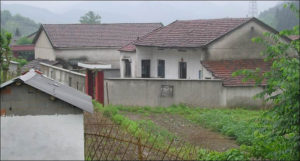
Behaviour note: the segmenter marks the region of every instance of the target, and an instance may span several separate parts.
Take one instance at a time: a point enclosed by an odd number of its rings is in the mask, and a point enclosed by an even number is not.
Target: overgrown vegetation
[[[1,46],[0,53],[0,63],[1,67],[0,68],[1,80],[0,82],[4,82],[6,81],[8,77],[8,73],[10,62],[12,58],[12,52],[10,47],[10,43],[12,38],[12,34],[8,32],[1,31],[0,34],[0,42]]]
[[[232,74],[235,75],[244,75],[245,77],[244,81],[251,79],[255,80],[257,85],[261,83],[263,80],[267,80],[267,84],[264,91],[256,96],[262,98],[267,97],[267,101],[271,101],[273,103],[274,107],[266,113],[261,119],[264,119],[264,124],[270,124],[269,128],[261,127],[255,134],[253,141],[253,145],[246,148],[253,157],[261,159],[284,160],[298,160],[300,157],[299,150],[300,146],[299,139],[299,100],[300,96],[299,89],[299,75],[300,65],[299,60],[300,44],[299,40],[288,42],[282,40],[282,37],[292,35],[299,35],[299,24],[291,30],[282,30],[279,34],[265,33],[263,38],[253,38],[253,42],[265,44],[266,50],[261,53],[265,56],[265,61],[271,61],[272,65],[270,71],[262,74],[258,68],[254,71],[248,70],[241,70]],[[292,4],[288,5],[299,17],[299,9]]]
[[[147,116],[151,114],[177,114],[182,116],[188,120],[197,124],[211,129],[222,133],[225,135],[235,138],[240,145],[241,143],[241,149],[231,149],[224,152],[217,152],[212,150],[202,149],[198,148],[199,160],[246,160],[252,158],[248,151],[248,147],[250,147],[254,144],[252,141],[254,138],[256,133],[258,133],[257,129],[264,127],[268,130],[270,130],[270,124],[264,124],[263,120],[258,119],[266,112],[263,110],[259,110],[233,109],[216,109],[198,108],[194,108],[188,107],[184,105],[175,105],[168,107],[139,107],[117,106],[113,106],[111,105],[103,107],[99,104],[95,103],[97,109],[103,112],[103,114],[111,118],[117,123],[128,122],[132,123],[134,127],[140,127],[143,123],[148,122],[143,120],[139,121],[133,121],[122,115],[120,111],[126,112],[143,114]],[[172,134],[166,130],[156,126],[151,120],[146,125],[144,124],[144,128],[146,133],[152,132],[158,134],[162,136],[160,141],[164,142],[170,138],[173,138]]]

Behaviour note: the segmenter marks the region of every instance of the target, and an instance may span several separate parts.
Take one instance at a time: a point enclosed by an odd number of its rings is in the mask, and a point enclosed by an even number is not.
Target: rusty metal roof
[[[59,99],[70,104],[83,110],[88,112],[93,113],[93,109],[92,98],[84,93],[81,92],[73,88],[56,81],[36,72],[32,69],[30,71],[23,75],[15,78],[9,81],[2,84],[1,84],[0,88],[2,88],[9,85],[13,83],[17,80],[20,80],[26,84],[46,93]]]

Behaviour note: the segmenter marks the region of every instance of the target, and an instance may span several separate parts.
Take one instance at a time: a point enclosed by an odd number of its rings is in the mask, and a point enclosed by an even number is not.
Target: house
[[[1,91],[1,160],[58,160],[84,160],[84,131],[83,112],[86,111],[92,113],[93,109],[92,101],[91,97],[72,88],[46,77],[39,72],[32,69],[25,74],[0,85]]]
[[[266,63],[262,61],[263,57],[260,53],[264,48],[261,44],[254,43],[250,40],[254,37],[262,36],[263,32],[270,32],[277,33],[277,31],[255,18],[224,18],[220,19],[184,20],[178,20],[168,25],[158,29],[148,34],[125,46],[120,49],[120,68],[122,78],[154,78],[198,80],[209,79],[220,79],[225,80],[224,85],[229,85],[226,81],[233,71],[247,67],[252,69],[258,67],[265,67]],[[230,81],[235,85],[244,85],[240,81]],[[291,40],[286,37],[282,37],[286,42]]]
[[[123,46],[148,33],[162,26],[162,23],[117,23],[113,24],[42,24],[33,41],[35,45],[35,59],[41,58],[42,59],[47,59],[53,61],[58,61],[67,69],[78,69],[78,62],[88,64],[93,63],[97,63],[111,65],[108,75],[110,76],[119,77],[119,64],[120,54],[118,50]]]

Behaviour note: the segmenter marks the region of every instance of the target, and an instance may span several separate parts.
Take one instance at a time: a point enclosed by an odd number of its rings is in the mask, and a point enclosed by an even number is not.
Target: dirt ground
[[[163,114],[153,114],[149,116],[147,116],[140,114],[124,112],[121,113],[133,120],[148,120],[148,119],[152,120],[155,124],[164,128],[175,134],[175,135],[192,144],[203,148],[212,150],[221,151],[226,151],[227,149],[240,147],[235,143],[235,141],[234,140],[222,135],[221,134],[202,127],[192,123],[181,116],[177,115]]]

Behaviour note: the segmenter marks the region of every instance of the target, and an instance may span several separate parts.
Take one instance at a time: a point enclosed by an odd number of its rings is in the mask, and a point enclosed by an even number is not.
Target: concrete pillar
[[[103,71],[98,71],[96,75],[95,82],[95,99],[103,105],[104,105],[104,75]]]
[[[85,82],[85,86],[86,94],[90,95],[93,99],[94,97],[94,91],[93,84],[94,80],[92,79],[94,79],[92,70],[87,69],[86,72]]]

